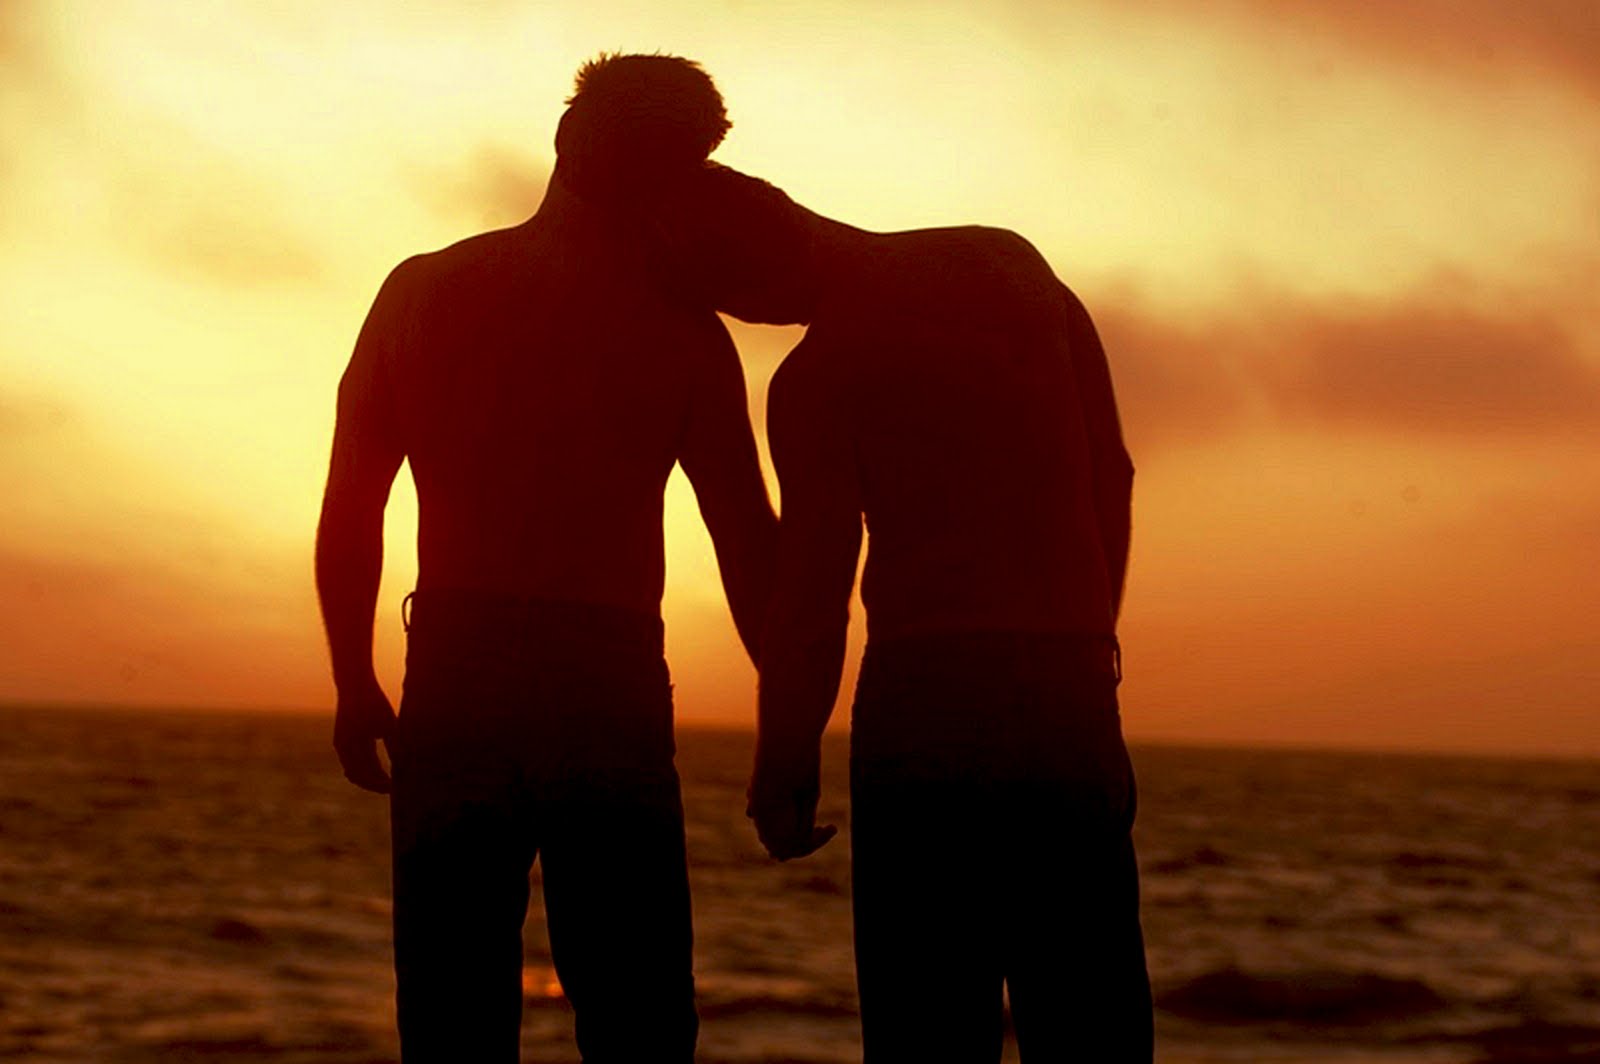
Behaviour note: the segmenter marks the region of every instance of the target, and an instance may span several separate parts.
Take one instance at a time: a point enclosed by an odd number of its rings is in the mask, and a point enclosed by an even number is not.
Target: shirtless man
[[[553,962],[573,1011],[584,1060],[690,1062],[696,1039],[689,900],[669,680],[662,654],[663,490],[675,462],[688,474],[713,541],[736,626],[753,655],[777,529],[759,470],[738,356],[716,315],[668,300],[639,233],[658,190],[702,163],[728,127],[718,91],[694,63],[665,56],[617,56],[586,65],[556,137],[558,160],[543,202],[529,221],[402,262],[379,291],[340,386],[335,441],[317,541],[317,577],[338,695],[334,743],[348,779],[369,791],[390,790],[376,743],[390,750],[398,1020],[405,1063],[518,1059],[523,924],[532,860],[540,859]],[[401,460],[410,460],[419,502],[418,583],[411,603],[404,698],[397,721],[372,667],[372,628],[381,567],[383,509]]]
[[[853,708],[851,761],[853,896],[860,1005],[867,1063],[999,1060],[1006,985],[1023,1060],[1150,1061],[1151,1003],[1138,914],[1137,873],[1130,836],[1135,794],[1115,696],[1121,663],[1115,633],[1128,556],[1132,466],[1122,440],[1107,362],[1087,312],[1028,242],[1010,232],[974,227],[874,234],[806,212],[770,185],[715,167],[698,182],[675,240],[717,306],[745,320],[810,324],[771,382],[767,431],[783,499],[777,569],[760,662],[759,737],[750,808],[765,847],[780,860],[805,855],[827,841],[833,828],[816,826],[821,736],[837,695],[864,517],[871,538],[861,587],[869,635]]]

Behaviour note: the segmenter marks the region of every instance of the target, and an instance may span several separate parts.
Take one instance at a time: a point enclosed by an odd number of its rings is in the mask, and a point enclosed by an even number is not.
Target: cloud
[[[17,14],[12,5],[0,6],[0,71],[15,72],[18,64],[26,55]]]
[[[179,140],[177,150],[155,158],[138,155],[110,160],[105,179],[116,207],[115,227],[121,236],[154,262],[180,274],[231,286],[309,283],[325,275],[323,259],[309,234],[302,233],[290,218],[285,198],[271,182],[256,176],[194,138]]]
[[[1534,66],[1559,76],[1590,96],[1600,96],[1600,7],[1591,0],[1526,0],[1511,5],[1500,0],[1392,0],[1379,4],[1354,4],[1339,0],[1310,0],[1294,4],[1275,3],[1270,0],[1234,0],[1234,8],[1262,21],[1297,21],[1316,29],[1339,34],[1359,44],[1401,60],[1417,61],[1467,74],[1493,85],[1508,64]]]
[[[1600,364],[1586,352],[1580,324],[1568,321],[1556,307],[1522,308],[1511,303],[1464,305],[1431,291],[1382,303],[1311,303],[1258,294],[1224,316],[1184,320],[1154,310],[1134,295],[1109,298],[1094,312],[1112,364],[1128,436],[1137,445],[1161,449],[1227,434],[1250,424],[1440,436],[1533,435],[1595,431],[1600,400]]]
[[[0,0],[0,122],[16,135],[0,141],[0,211],[28,209],[23,198],[31,194],[41,211],[72,210],[73,222],[103,216],[115,236],[161,266],[185,276],[237,286],[311,281],[325,273],[315,242],[293,223],[293,198],[254,165],[163,114],[138,104],[134,95],[106,95],[93,70],[69,64],[60,53],[60,40],[74,29],[49,15],[48,9],[20,0]],[[64,185],[73,188],[72,207],[58,191]]]
[[[1271,38],[1284,33],[1344,41],[1364,52],[1395,63],[1468,78],[1487,88],[1498,87],[1515,68],[1531,68],[1560,79],[1587,95],[1600,98],[1600,5],[1590,0],[1523,0],[1514,4],[1498,0],[1386,0],[1382,3],[1352,3],[1347,0],[1300,0],[1294,4],[1270,0],[1219,0],[1203,5],[1187,0],[1154,0],[1138,7],[1184,21],[1229,22],[1246,32]],[[1037,37],[1040,0],[1022,0],[1014,10]],[[1047,14],[1059,17],[1053,4]]]
[[[516,224],[531,215],[541,201],[551,173],[551,167],[546,161],[502,144],[486,142],[469,158],[447,168],[435,169],[413,169],[406,175],[422,202],[442,217],[476,226],[495,227]]]
[[[1158,448],[1214,438],[1232,431],[1247,414],[1251,399],[1249,381],[1241,378],[1239,339],[1224,325],[1202,322],[1177,322],[1156,314],[1135,298],[1124,302],[1112,301],[1099,311],[1091,308],[1112,369],[1124,429],[1135,451],[1151,445]]]
[[[1600,372],[1580,357],[1574,337],[1553,317],[1499,317],[1460,308],[1404,305],[1381,308],[1365,314],[1311,313],[1290,324],[1284,362],[1263,364],[1261,378],[1277,409],[1290,419],[1304,417],[1334,423],[1448,432],[1537,432],[1589,426],[1600,407]]]
[[[7,131],[0,139],[0,161],[40,151],[41,142],[50,144],[50,153],[57,149],[56,139],[64,128],[74,127],[88,120],[90,108],[83,94],[79,71],[74,70],[66,43],[70,19],[50,5],[33,0],[0,0],[0,127]]]
[[[62,427],[72,419],[71,413],[66,405],[55,400],[15,394],[0,391],[0,441]]]
[[[320,259],[307,242],[295,240],[269,218],[204,208],[168,218],[146,229],[146,248],[158,259],[184,273],[236,286],[315,281],[322,273]]]
[[[22,153],[26,150],[25,139],[17,135],[29,110],[41,107],[49,78],[49,50],[41,40],[33,5],[25,0],[6,0],[0,3],[0,128],[7,128],[7,135],[0,138],[0,226],[6,222],[5,215],[16,197],[13,191],[19,180]]]
[[[0,82],[11,83],[31,76],[36,72],[41,50],[37,38],[35,5],[27,0],[9,0],[0,6]]]

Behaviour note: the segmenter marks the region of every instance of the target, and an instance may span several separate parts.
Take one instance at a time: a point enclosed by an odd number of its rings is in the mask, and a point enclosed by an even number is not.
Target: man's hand
[[[780,861],[805,857],[817,851],[838,833],[834,825],[817,826],[815,820],[820,791],[820,748],[796,759],[781,759],[759,755],[749,791],[747,814],[754,822],[759,839],[769,855]]]
[[[377,753],[377,743],[381,740],[387,746],[394,733],[396,716],[388,699],[375,677],[350,691],[341,691],[338,696],[334,733],[334,746],[347,779],[360,788],[386,795],[391,790],[391,780]]]

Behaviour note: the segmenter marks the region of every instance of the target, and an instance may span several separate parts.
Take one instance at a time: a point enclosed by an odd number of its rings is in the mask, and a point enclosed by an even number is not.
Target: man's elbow
[[[324,496],[316,531],[317,550],[319,555],[338,544],[350,540],[355,529],[359,527],[358,508],[352,506],[348,500],[331,491]]]
[[[1098,490],[1106,494],[1125,493],[1131,491],[1135,469],[1130,455],[1123,447],[1101,454],[1094,466],[1094,482]]]
[[[330,491],[324,498],[316,533],[316,554],[318,558],[344,556],[370,549],[375,542],[381,551],[384,508],[369,501]]]

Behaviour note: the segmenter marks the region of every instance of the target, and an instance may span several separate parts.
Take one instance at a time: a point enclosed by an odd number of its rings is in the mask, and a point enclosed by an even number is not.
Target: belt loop
[[[403,628],[406,633],[410,633],[411,623],[411,609],[413,600],[415,595],[415,591],[407,593],[403,599],[401,605],[401,615]]]
[[[1119,640],[1113,635],[1112,642],[1114,672],[1116,682],[1119,686],[1123,678],[1122,653]]]

